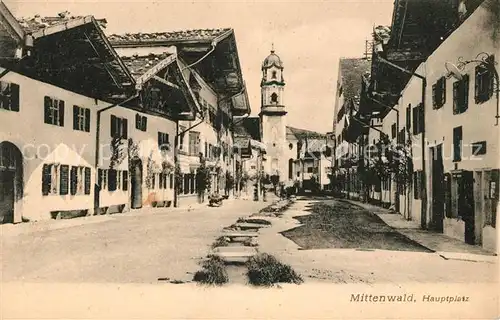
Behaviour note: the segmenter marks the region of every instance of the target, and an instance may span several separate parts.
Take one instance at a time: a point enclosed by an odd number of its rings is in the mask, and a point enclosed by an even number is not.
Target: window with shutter
[[[391,130],[391,137],[392,139],[396,138],[397,130],[396,123],[394,123],[393,125],[392,123]]]
[[[127,139],[128,137],[128,119],[124,118],[122,118],[121,121],[122,129],[121,134],[121,138],[123,139]]]
[[[67,165],[61,165],[60,168],[60,187],[59,192],[60,190],[60,195],[66,195],[68,194],[69,174],[69,166]]]
[[[113,115],[111,115],[110,118],[110,134],[112,138],[114,138],[118,137],[118,130],[117,117]]]
[[[90,109],[86,108],[84,108],[74,105],[73,108],[73,129],[79,131],[90,132]]]
[[[52,165],[48,164],[44,164],[42,170],[42,195],[46,196],[50,194],[51,192],[52,172]]]
[[[140,115],[138,114],[136,114],[135,119],[136,129],[141,130],[142,130],[142,123],[141,119],[142,120]]]
[[[91,168],[87,167],[85,167],[84,172],[85,178],[84,185],[84,193],[87,195],[89,195],[91,190]]]
[[[158,145],[160,150],[165,151],[169,151],[170,149],[169,135],[166,133],[158,132]]]
[[[412,121],[411,114],[411,105],[410,103],[406,109],[406,127],[409,129],[411,129],[411,119]]]
[[[446,96],[446,79],[445,77],[441,77],[432,87],[433,94],[432,98],[433,102],[433,107],[434,109],[438,109],[442,107],[444,105]]]
[[[73,166],[71,167],[70,176],[70,191],[71,195],[75,195],[77,194],[78,180],[78,167]]]
[[[108,190],[111,191],[116,191],[117,187],[117,171],[113,169],[109,169],[108,172]]]
[[[123,191],[127,191],[128,189],[128,171],[123,171],[122,183],[123,183],[122,189]]]
[[[412,116],[413,124],[412,123],[413,129],[413,135],[416,135],[420,133],[419,130],[418,122],[419,120],[419,106],[417,106],[413,108]]]
[[[460,127],[455,127],[453,130],[453,162],[457,162],[461,161],[462,155],[462,141],[463,139],[462,126],[458,126]]]
[[[64,101],[45,96],[44,99],[44,123],[54,125],[60,126],[64,126]]]
[[[0,109],[18,112],[19,110],[19,85],[15,84],[16,83],[11,83],[0,81]]]
[[[59,126],[63,127],[64,125],[64,108],[65,104],[63,100],[59,100],[59,115],[58,113],[59,120],[58,118],[59,122],[58,121]]]
[[[463,75],[463,79],[454,82],[453,87],[453,95],[454,99],[453,104],[453,114],[460,114],[464,112],[468,109],[469,91],[469,75]]]
[[[423,133],[425,130],[425,113],[424,106],[423,104],[419,104],[419,106],[418,111],[419,109],[418,116],[418,131],[419,133]]]
[[[482,103],[488,101],[492,97],[494,89],[494,71],[487,67],[486,65],[481,64],[475,67],[475,103]],[[490,64],[494,65],[494,57],[493,55],[488,58]]]

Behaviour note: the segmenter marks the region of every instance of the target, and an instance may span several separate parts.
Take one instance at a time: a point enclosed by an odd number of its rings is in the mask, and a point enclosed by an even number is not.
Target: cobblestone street
[[[191,281],[194,273],[199,269],[198,260],[206,256],[210,245],[219,235],[222,228],[235,222],[238,217],[254,213],[270,203],[244,200],[230,200],[221,207],[215,208],[205,206],[190,210],[178,210],[158,209],[153,213],[136,212],[132,214],[90,217],[70,220],[72,224],[63,228],[50,228],[47,223],[33,224],[28,231],[24,225],[15,225],[10,228],[25,228],[23,233],[17,233],[12,230],[2,233],[2,243],[1,270],[3,282],[17,281],[34,282],[153,283],[159,278],[166,278],[183,281]],[[63,223],[70,224],[65,221],[51,221],[52,226]]]

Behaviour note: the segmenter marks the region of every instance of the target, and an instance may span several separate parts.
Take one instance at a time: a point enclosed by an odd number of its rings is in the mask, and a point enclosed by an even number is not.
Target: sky
[[[392,16],[393,0],[367,0],[293,1],[118,1],[45,1],[3,0],[16,17],[31,17],[37,14],[44,16],[55,16],[60,12],[68,10],[72,15],[93,15],[97,18],[106,18],[108,22],[106,34],[121,33],[173,31],[203,28],[234,28],[241,67],[248,91],[253,115],[257,115],[260,110],[260,94],[261,64],[270,52],[273,42],[276,53],[281,57],[284,64],[285,90],[285,106],[288,112],[286,123],[290,126],[322,132],[332,131],[332,127],[338,70],[338,62],[341,57],[361,57],[365,51],[365,40],[369,38],[375,25],[390,25]]]

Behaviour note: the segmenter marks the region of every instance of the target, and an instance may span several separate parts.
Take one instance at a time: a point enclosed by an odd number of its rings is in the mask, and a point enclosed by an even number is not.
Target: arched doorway
[[[18,148],[13,144],[9,142],[1,142],[0,145],[0,223],[11,223],[15,222],[15,203],[23,197],[23,159],[22,154]]]
[[[136,209],[142,208],[143,203],[142,202],[142,191],[143,171],[143,167],[142,162],[139,158],[135,158],[131,160],[130,176],[131,174],[131,208]]]

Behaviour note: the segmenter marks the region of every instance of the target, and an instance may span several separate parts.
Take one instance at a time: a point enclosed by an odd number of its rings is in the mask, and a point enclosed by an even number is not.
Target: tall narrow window
[[[42,173],[42,195],[47,195],[51,193],[52,172],[52,165],[48,164],[44,164],[43,166]]]
[[[434,109],[438,109],[442,107],[445,103],[446,99],[446,79],[445,77],[441,77],[432,87],[432,93],[433,107]]]
[[[111,127],[110,125],[111,132],[111,136],[112,138],[116,138],[127,139],[128,135],[128,120],[125,118],[120,118],[113,115],[111,115]]]
[[[463,75],[463,79],[458,81],[454,82],[453,87],[453,114],[460,114],[464,112],[468,109],[469,91],[469,75]]]
[[[278,95],[276,93],[272,93],[271,96],[271,103],[278,103]]]
[[[169,134],[161,132],[158,132],[158,145],[160,150],[163,151],[169,151],[170,149]]]
[[[61,165],[60,168],[60,195],[67,195],[68,193],[69,173],[69,166],[67,165]]]
[[[494,71],[482,64],[475,67],[475,103],[481,103],[485,102],[489,100],[493,94],[494,90]],[[488,64],[494,65],[494,57],[492,54],[488,59]]]
[[[87,195],[89,195],[91,190],[91,168],[87,167],[85,167],[85,171],[84,192]]]
[[[463,137],[462,126],[458,126],[460,127],[455,127],[453,130],[453,161],[457,162],[461,161],[462,155],[462,143]]]

